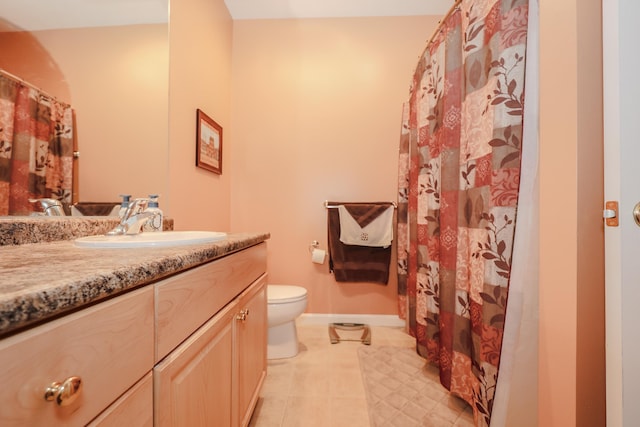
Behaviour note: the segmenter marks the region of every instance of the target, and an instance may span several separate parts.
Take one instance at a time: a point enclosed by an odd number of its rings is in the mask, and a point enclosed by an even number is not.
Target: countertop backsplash
[[[17,245],[32,243],[43,243],[74,239],[80,237],[103,234],[114,228],[120,221],[118,217],[95,216],[74,217],[70,216],[60,217],[44,217],[34,216],[14,217],[0,217],[0,246]],[[164,230],[173,230],[174,223],[172,219],[164,218]]]

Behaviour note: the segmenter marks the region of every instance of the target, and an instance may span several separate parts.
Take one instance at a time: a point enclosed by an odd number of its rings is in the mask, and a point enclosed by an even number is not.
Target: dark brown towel
[[[389,208],[389,203],[373,204],[357,204],[353,203],[351,204],[342,204],[351,215],[361,228],[365,227]]]
[[[110,214],[116,205],[120,204],[116,202],[79,202],[74,205],[76,209],[81,212],[85,216],[106,216]]]
[[[345,245],[340,240],[340,223],[338,209],[328,208],[328,232],[329,268],[334,274],[336,282],[368,282],[384,284],[388,283],[392,246],[386,248]],[[330,205],[342,204],[362,227],[369,223],[389,207],[389,203],[368,204],[364,203],[343,203],[329,202]],[[359,221],[364,220],[364,225]]]

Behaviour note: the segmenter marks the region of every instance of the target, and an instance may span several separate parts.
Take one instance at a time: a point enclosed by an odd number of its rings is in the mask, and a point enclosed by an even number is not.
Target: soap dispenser
[[[122,195],[118,195],[123,198],[122,199],[121,206],[118,212],[118,215],[121,220],[124,216],[128,208],[130,201],[131,195],[120,194]]]
[[[159,195],[155,194],[151,194],[149,197],[149,201],[145,212],[155,213],[153,214],[155,215],[148,219],[143,226],[143,231],[147,231],[158,232],[163,230],[163,214],[159,206],[158,199]]]

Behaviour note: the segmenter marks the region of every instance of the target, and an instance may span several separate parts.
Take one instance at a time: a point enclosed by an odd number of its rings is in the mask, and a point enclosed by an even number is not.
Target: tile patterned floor
[[[294,358],[269,361],[267,377],[250,425],[256,427],[370,427],[369,416],[357,350],[362,344],[356,341],[343,341],[337,344],[330,344],[327,325],[297,325],[301,352]],[[440,392],[431,396],[435,403],[425,427],[473,427],[473,420],[471,410],[466,403],[448,394],[437,382],[433,387]],[[403,332],[400,328],[382,327],[372,327],[372,346],[393,346],[414,348],[414,339]],[[340,331],[341,338],[352,337]]]

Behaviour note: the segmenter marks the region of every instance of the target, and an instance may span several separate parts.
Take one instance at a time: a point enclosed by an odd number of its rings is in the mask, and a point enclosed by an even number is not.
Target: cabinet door
[[[266,356],[267,342],[267,317],[266,274],[264,274],[238,298],[239,303],[237,309],[240,314],[236,319],[236,354],[238,378],[237,384],[238,410],[240,425],[244,426],[248,425],[254,408],[257,402],[262,384],[266,375],[267,360]]]
[[[207,322],[190,337],[172,352],[154,368],[154,420],[156,426],[214,426],[218,427],[231,426],[232,412],[233,324],[237,311],[237,302],[232,302],[219,313]]]

